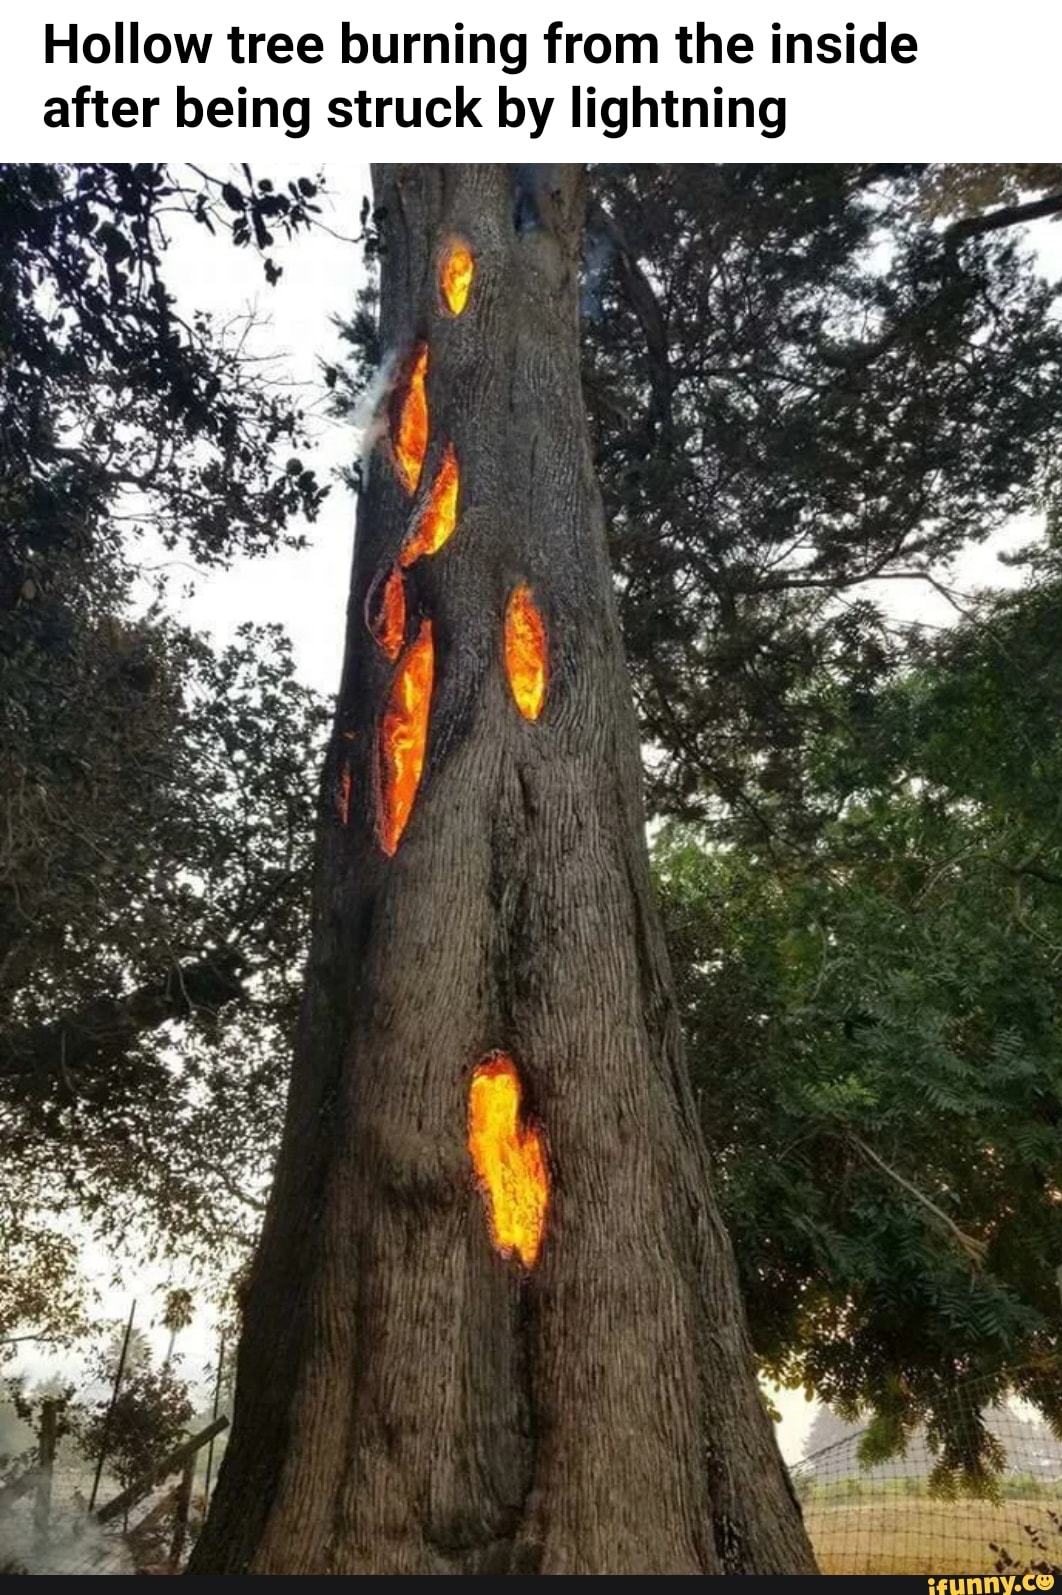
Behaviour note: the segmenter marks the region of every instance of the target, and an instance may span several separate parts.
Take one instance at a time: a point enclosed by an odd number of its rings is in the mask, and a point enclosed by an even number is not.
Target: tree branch
[[[858,1136],[848,1130],[845,1137],[875,1167],[896,1183],[928,1211],[938,1222],[944,1226],[974,1265],[979,1267],[983,1262],[987,1248],[984,1243],[966,1234],[951,1218],[917,1187],[883,1160],[877,1153]]]
[[[649,366],[651,394],[648,418],[651,439],[659,426],[665,440],[670,439],[672,428],[672,386],[666,325],[656,293],[617,221],[599,202],[591,207],[589,220],[592,227],[598,227],[608,238],[615,249],[622,284],[645,337]]]
[[[1054,215],[1062,214],[1062,194],[1044,196],[1038,200],[1004,206],[980,215],[965,217],[951,224],[945,231],[944,235],[948,240],[957,241]]]
[[[244,959],[233,949],[221,949],[189,965],[172,967],[162,979],[144,985],[121,997],[102,996],[48,1024],[13,1030],[0,1038],[0,1076],[14,1077],[61,1069],[66,1079],[74,1072],[106,1063],[108,1056],[124,1055],[139,1035],[198,1009],[215,1010],[231,1000],[243,1000],[245,993],[240,978]]]
[[[8,1346],[28,1342],[37,1342],[45,1344],[63,1344],[61,1337],[40,1332],[32,1332],[25,1334],[7,1337],[0,1339],[0,1346]]]
[[[267,1209],[267,1202],[263,1199],[253,1197],[233,1181],[222,1169],[218,1168],[215,1172],[219,1183],[225,1191],[237,1201],[257,1213],[264,1214]]]

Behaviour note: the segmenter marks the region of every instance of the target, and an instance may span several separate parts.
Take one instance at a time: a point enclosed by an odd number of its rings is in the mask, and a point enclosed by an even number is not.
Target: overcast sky
[[[191,222],[176,224],[166,274],[186,316],[193,309],[208,310],[223,322],[254,311],[261,320],[252,337],[255,352],[275,358],[275,374],[302,387],[319,443],[314,466],[325,479],[358,453],[351,429],[328,420],[319,373],[320,361],[335,359],[339,346],[331,317],[350,312],[363,271],[357,246],[322,230],[303,236],[279,252],[286,269],[277,287],[267,287],[257,255],[231,248]],[[198,574],[174,565],[171,605],[189,623],[224,643],[244,620],[281,622],[292,637],[298,671],[304,680],[328,695],[338,686],[355,508],[350,494],[337,482],[314,526],[305,528],[311,544],[305,551],[239,560],[227,571]],[[125,1316],[132,1293],[139,1297],[138,1319],[146,1327],[161,1309],[160,1285],[195,1283],[159,1267],[131,1272],[93,1250],[104,1315]],[[999,548],[1015,548],[1037,530],[1035,522],[1012,527],[989,546],[970,550],[957,564],[953,580],[962,590],[1016,579],[998,560]],[[328,171],[330,191],[323,220],[335,233],[351,238],[357,231],[361,199],[370,186],[367,166]],[[947,625],[955,615],[943,597],[917,582],[880,583],[875,593],[899,619]],[[780,1441],[789,1460],[799,1457],[813,1412],[800,1393],[783,1393],[777,1398],[784,1414]],[[183,1337],[187,1374],[197,1379],[213,1353],[213,1316],[205,1307]],[[1062,277],[1062,226],[1043,223],[1033,234],[1046,274]],[[272,169],[275,181],[302,174],[302,167]],[[42,1372],[48,1365],[35,1355],[27,1365]],[[157,1327],[153,1338],[161,1352],[166,1333]],[[147,560],[159,557],[148,545]]]
[[[351,428],[329,419],[319,365],[338,357],[340,346],[332,318],[349,315],[364,276],[360,249],[350,241],[358,232],[361,202],[370,187],[367,166],[329,172],[330,194],[322,198],[322,221],[329,229],[300,234],[295,242],[279,245],[276,258],[286,269],[275,288],[266,284],[260,258],[249,249],[236,250],[191,221],[176,221],[165,273],[185,315],[194,309],[209,311],[222,324],[252,312],[258,320],[248,343],[256,354],[271,359],[271,375],[295,384],[302,395],[318,445],[310,462],[323,482],[358,453]],[[315,524],[294,527],[307,533],[311,546],[299,552],[280,552],[261,559],[240,558],[228,570],[196,574],[183,564],[172,566],[171,605],[185,621],[225,642],[243,621],[282,622],[292,637],[301,678],[324,693],[334,693],[338,684],[354,519],[354,497],[336,481]],[[306,172],[305,167],[272,165],[270,174],[278,184]],[[159,557],[149,542],[146,559],[149,564]]]

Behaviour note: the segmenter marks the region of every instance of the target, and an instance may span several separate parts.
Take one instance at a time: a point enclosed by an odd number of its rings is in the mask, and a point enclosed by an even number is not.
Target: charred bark
[[[425,343],[430,442],[414,498],[384,443],[375,451],[359,507],[343,678],[323,800],[312,948],[283,1148],[245,1312],[233,1436],[192,1570],[362,1573],[809,1571],[812,1553],[756,1386],[729,1245],[718,1216],[687,1077],[644,841],[639,748],[581,402],[576,287],[584,194],[578,168],[388,167],[375,173],[383,250],[381,341],[406,376]],[[378,742],[398,663],[372,613],[451,446],[461,472],[456,529],[448,543],[404,569],[404,647],[430,622],[434,659],[428,744],[418,792],[394,855],[380,845]],[[497,1050],[513,1058],[548,1160],[549,1198],[542,1249],[530,1269],[495,1248],[465,1139],[470,1076]],[[548,637],[549,683],[538,719],[518,712],[504,670],[503,615],[519,586],[533,594]],[[468,242],[476,271],[466,311],[455,317],[439,297],[439,254],[453,238]]]

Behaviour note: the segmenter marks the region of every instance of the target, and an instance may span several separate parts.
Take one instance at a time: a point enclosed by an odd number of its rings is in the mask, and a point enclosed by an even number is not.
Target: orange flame
[[[453,534],[456,526],[459,485],[459,472],[452,444],[448,445],[432,488],[430,497],[399,556],[399,565],[407,568],[420,557],[437,553]]]
[[[431,621],[424,619],[417,636],[404,655],[396,673],[382,720],[380,742],[379,835],[382,848],[390,857],[394,855],[410,815],[423,770],[434,668],[434,652]]]
[[[462,241],[456,241],[450,247],[442,262],[440,272],[440,284],[443,298],[448,309],[454,316],[460,315],[466,306],[471,287],[475,269],[473,257],[467,245]]]
[[[404,583],[401,571],[397,567],[392,569],[381,588],[370,594],[370,601],[376,608],[369,618],[369,627],[374,639],[390,660],[397,659],[404,641],[406,625],[406,611]]]
[[[426,380],[428,365],[428,345],[421,345],[417,352],[409,376],[399,415],[393,443],[393,451],[399,474],[408,492],[413,493],[418,487],[429,438],[429,422],[426,391]]]
[[[529,720],[538,720],[544,706],[547,675],[547,646],[544,622],[527,585],[521,585],[514,589],[510,596],[505,615],[505,655],[508,677],[514,699],[521,713]]]
[[[493,1243],[504,1257],[516,1251],[525,1267],[531,1268],[536,1261],[543,1235],[548,1197],[548,1181],[543,1141],[540,1131],[531,1124],[519,1125],[522,1087],[513,1060],[503,1053],[493,1054],[475,1069],[470,1085],[468,1123],[468,1149],[486,1203]]]

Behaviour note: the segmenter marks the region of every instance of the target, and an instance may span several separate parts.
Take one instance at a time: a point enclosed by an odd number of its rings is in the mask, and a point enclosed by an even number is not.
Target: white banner
[[[0,155],[7,159],[187,159],[200,163],[260,159],[696,161],[797,160],[1053,160],[1060,154],[1059,81],[1062,71],[1062,5],[1016,0],[1005,7],[926,0],[757,0],[708,7],[662,0],[650,5],[592,3],[405,5],[230,3],[45,0],[39,6],[13,5],[5,16],[0,105]]]

